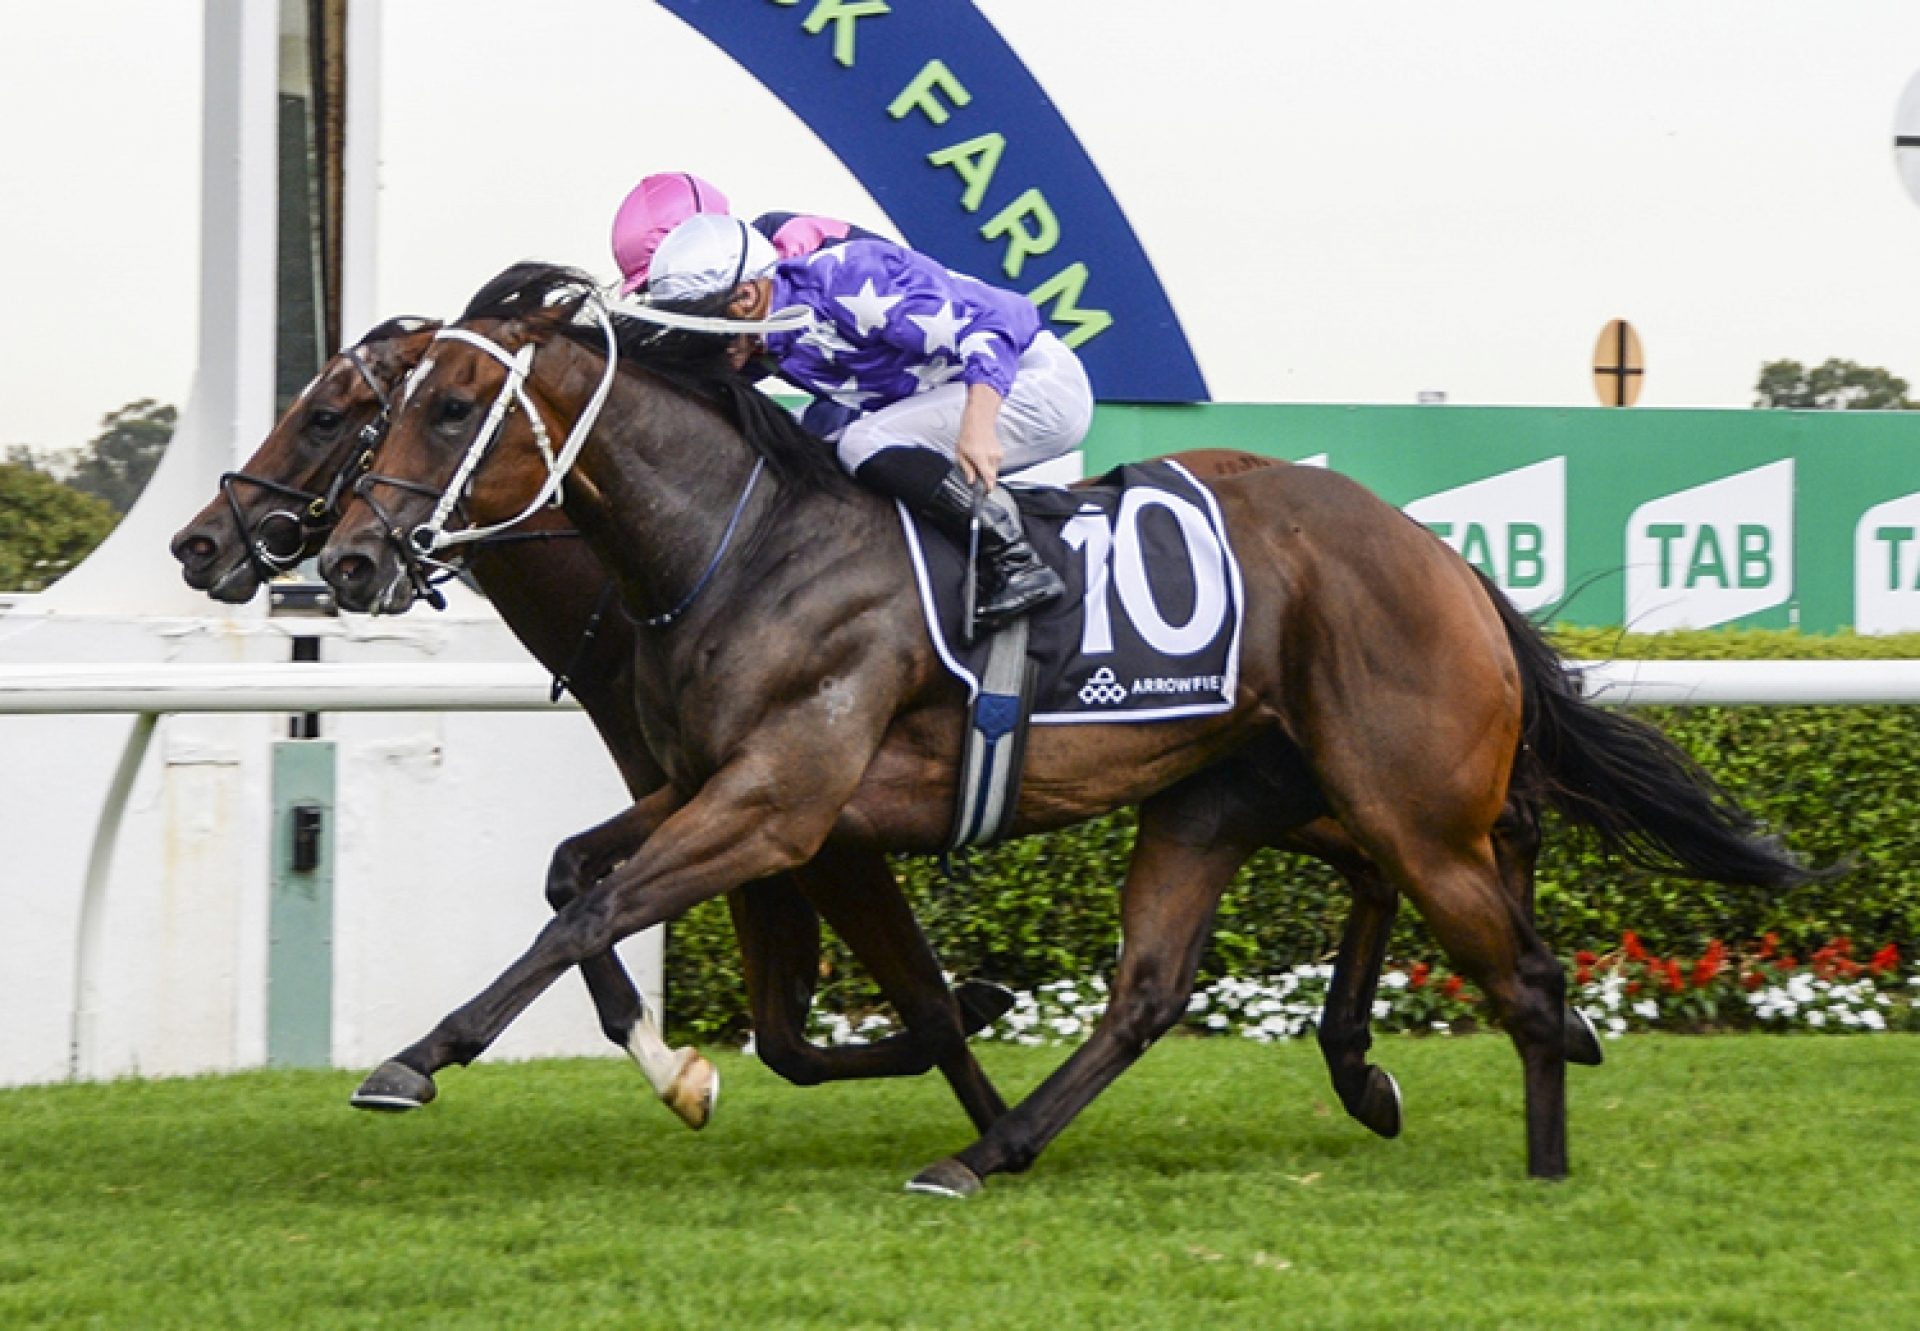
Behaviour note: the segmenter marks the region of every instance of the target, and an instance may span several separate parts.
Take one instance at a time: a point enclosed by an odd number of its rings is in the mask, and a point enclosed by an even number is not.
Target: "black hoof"
[[[1601,1040],[1590,1019],[1579,1008],[1567,1007],[1565,1023],[1565,1056],[1567,1062],[1585,1066],[1598,1066],[1603,1063],[1604,1055]]]
[[[1015,995],[1009,988],[990,982],[974,979],[964,979],[954,986],[954,994],[961,1010],[964,1031],[969,1037],[991,1025],[1012,1008],[1015,1002]]]
[[[982,1189],[982,1181],[969,1167],[950,1157],[923,1170],[904,1186],[908,1192],[952,1198],[966,1198],[977,1194]]]
[[[420,1108],[435,1099],[436,1088],[432,1079],[394,1060],[389,1060],[368,1076],[350,1098],[350,1104],[357,1108],[385,1112],[403,1112]]]
[[[1402,1105],[1400,1092],[1395,1079],[1381,1068],[1369,1064],[1367,1084],[1357,1106],[1349,1107],[1353,1117],[1382,1138],[1392,1139],[1398,1136],[1402,1127]]]

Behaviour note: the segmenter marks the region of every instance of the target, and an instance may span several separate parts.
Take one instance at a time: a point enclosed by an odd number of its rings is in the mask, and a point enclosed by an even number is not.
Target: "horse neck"
[[[619,584],[626,607],[642,619],[681,605],[711,565],[754,470],[756,455],[736,429],[710,408],[692,400],[649,375],[622,373],[616,379],[591,441],[583,451],[565,489],[566,510]],[[778,483],[765,473],[757,480],[733,541],[739,546],[770,505]],[[563,391],[568,400],[579,404],[596,387],[602,363],[575,350],[578,358],[594,360],[591,375],[571,374]]]

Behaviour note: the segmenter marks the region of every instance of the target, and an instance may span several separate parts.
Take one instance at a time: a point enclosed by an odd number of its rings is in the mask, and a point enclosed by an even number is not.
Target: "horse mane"
[[[717,408],[780,480],[814,492],[845,495],[852,487],[834,459],[832,446],[805,429],[788,411],[728,365],[726,338],[666,329],[611,310],[620,364],[646,372],[676,391]],[[480,288],[461,315],[460,322],[483,319],[532,321],[596,354],[603,352],[605,338],[596,324],[582,324],[575,319],[598,284],[585,272],[560,265],[526,261],[513,265]],[[719,313],[727,301],[724,296],[703,303]]]
[[[383,321],[367,331],[355,346],[366,347],[382,342],[408,336],[438,325],[438,321],[418,316],[396,316]]]

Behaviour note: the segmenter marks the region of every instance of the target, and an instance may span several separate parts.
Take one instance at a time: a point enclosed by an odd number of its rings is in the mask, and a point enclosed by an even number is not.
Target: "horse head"
[[[440,605],[432,580],[456,566],[463,547],[531,519],[554,498],[564,467],[553,442],[561,413],[533,382],[535,353],[571,321],[592,294],[591,280],[570,270],[519,264],[483,288],[457,322],[434,332],[424,354],[401,388],[386,439],[351,484],[351,494],[320,558],[319,569],[345,610],[402,613],[418,598]]]
[[[234,605],[248,601],[262,584],[316,553],[340,515],[342,500],[355,477],[370,461],[390,422],[390,405],[399,386],[429,346],[434,324],[419,319],[394,319],[375,327],[359,344],[334,356],[289,408],[241,470],[222,475],[219,494],[174,536],[170,546],[188,585]]]

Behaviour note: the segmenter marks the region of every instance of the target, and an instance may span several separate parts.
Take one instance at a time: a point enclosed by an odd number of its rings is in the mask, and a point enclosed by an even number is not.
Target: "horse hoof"
[[[1396,1080],[1384,1069],[1369,1065],[1368,1070],[1368,1083],[1353,1117],[1382,1138],[1392,1139],[1398,1136],[1402,1127],[1402,1097]]]
[[[991,1025],[1012,1008],[1015,1002],[1015,995],[1009,988],[990,982],[976,979],[964,979],[954,986],[954,995],[961,1010],[964,1033],[970,1036]]]
[[[1567,1062],[1587,1066],[1598,1066],[1603,1063],[1604,1055],[1601,1040],[1592,1022],[1582,1010],[1571,1006],[1566,1009],[1565,1034],[1565,1056]]]
[[[970,1168],[954,1158],[948,1158],[924,1169],[904,1186],[907,1192],[958,1199],[968,1198],[978,1193],[983,1186],[980,1178]]]
[[[719,1090],[719,1075],[716,1068],[696,1050],[690,1047],[678,1051],[678,1064],[672,1079],[659,1098],[692,1129],[699,1130],[709,1123]]]
[[[369,1075],[350,1097],[352,1107],[381,1112],[403,1112],[419,1109],[434,1099],[437,1093],[434,1080],[395,1060],[389,1060]]]

